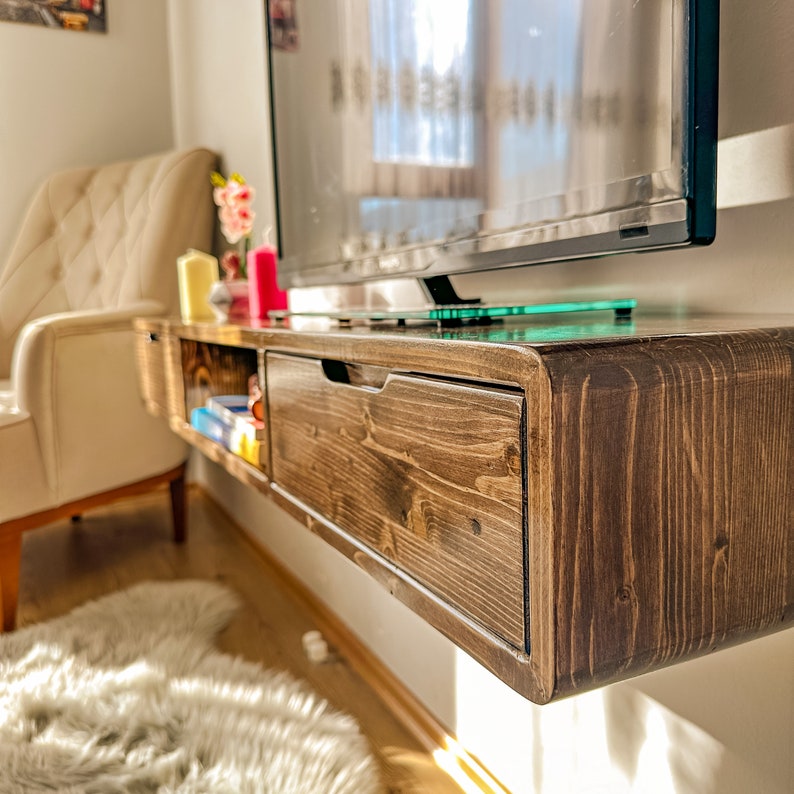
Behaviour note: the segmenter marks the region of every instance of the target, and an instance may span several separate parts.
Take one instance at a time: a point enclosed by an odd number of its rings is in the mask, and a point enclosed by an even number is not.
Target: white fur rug
[[[224,587],[208,582],[147,583],[84,605],[63,618],[0,636],[0,792],[48,792],[98,794],[158,792],[188,794],[266,792],[276,794],[359,794],[380,791],[376,764],[353,718],[335,712],[324,700],[293,679],[217,652],[210,645],[236,609],[236,598]]]

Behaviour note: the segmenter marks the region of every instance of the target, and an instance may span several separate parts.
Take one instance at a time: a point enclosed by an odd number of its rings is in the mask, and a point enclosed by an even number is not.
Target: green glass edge
[[[428,311],[428,318],[441,320],[456,319],[495,318],[544,314],[589,311],[620,310],[630,310],[636,307],[637,303],[635,299],[610,300],[567,302],[505,306],[486,306],[468,305],[439,307]]]
[[[297,311],[281,310],[268,312],[271,319],[285,319],[289,317],[319,317],[333,319],[398,320],[459,320],[483,318],[496,318],[589,311],[630,311],[638,305],[636,299],[615,299],[607,300],[515,305],[485,305],[467,304],[432,307],[424,309],[407,309],[371,310],[361,309],[317,311],[301,310]]]

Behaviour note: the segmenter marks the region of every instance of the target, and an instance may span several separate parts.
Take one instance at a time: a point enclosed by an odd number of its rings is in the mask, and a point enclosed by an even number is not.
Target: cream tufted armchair
[[[210,250],[215,219],[208,174],[217,167],[214,153],[199,148],[98,167],[73,170],[53,175],[35,196],[5,267],[0,272],[0,591],[4,629],[14,628],[22,535],[23,531],[168,482],[171,487],[175,540],[183,540],[185,522],[184,483],[185,444],[168,430],[166,422],[147,414],[138,389],[132,317],[179,312],[175,259],[189,247]]]

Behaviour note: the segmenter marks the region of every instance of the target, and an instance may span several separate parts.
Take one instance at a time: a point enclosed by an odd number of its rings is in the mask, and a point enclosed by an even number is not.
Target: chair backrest
[[[178,313],[176,258],[190,248],[211,251],[214,226],[214,207],[209,176],[217,166],[217,154],[202,148],[194,148],[91,168],[66,170],[51,176],[34,197],[0,278],[0,379],[8,376],[14,343],[25,323],[42,316],[85,309],[122,308],[142,300],[157,300],[167,313]]]

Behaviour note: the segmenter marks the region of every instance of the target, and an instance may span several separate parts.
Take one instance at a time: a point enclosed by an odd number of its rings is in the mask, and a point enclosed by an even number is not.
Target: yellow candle
[[[186,322],[214,320],[214,315],[207,300],[210,289],[213,282],[219,280],[218,262],[217,258],[209,254],[190,248],[186,253],[177,259],[177,264],[180,304],[182,320]]]

